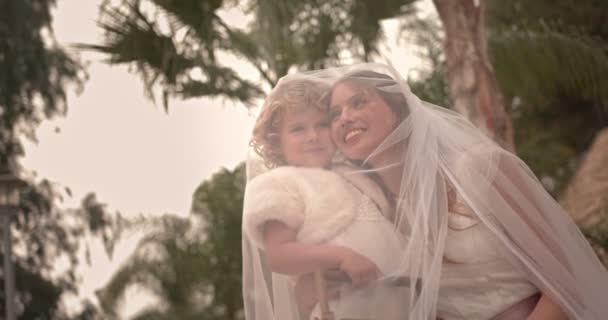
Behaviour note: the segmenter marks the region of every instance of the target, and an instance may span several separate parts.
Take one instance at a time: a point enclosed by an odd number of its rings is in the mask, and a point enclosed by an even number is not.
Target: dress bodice
[[[459,202],[460,207],[455,207],[448,215],[448,227],[444,256],[438,308],[438,316],[445,320],[462,319],[475,320],[490,319],[520,301],[532,295],[538,291],[529,281],[524,271],[513,264],[513,259],[509,258],[510,252],[485,224],[483,224],[473,212]]]
[[[389,274],[395,271],[399,265],[399,260],[395,259],[402,251],[404,241],[401,234],[397,232],[392,223],[383,216],[375,203],[365,195],[360,194],[358,204],[353,222],[326,243],[347,247],[368,258],[375,263],[383,274]],[[366,319],[401,320],[402,315],[407,312],[406,300],[408,292],[406,287],[392,287],[381,285],[359,288],[355,288],[345,283],[340,289],[340,297],[329,301],[330,309],[338,319]],[[317,305],[312,312],[311,319],[319,315],[319,310]]]

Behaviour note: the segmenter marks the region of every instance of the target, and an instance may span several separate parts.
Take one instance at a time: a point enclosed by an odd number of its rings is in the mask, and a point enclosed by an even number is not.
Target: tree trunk
[[[608,128],[599,132],[585,157],[581,162],[577,171],[564,193],[560,203],[570,214],[577,224],[583,228],[593,227],[608,215]]]
[[[608,128],[601,131],[597,134],[593,143],[563,195],[560,203],[582,229],[588,232],[588,238],[602,262],[608,267],[608,165]]]
[[[445,30],[445,50],[447,66],[448,83],[455,110],[461,113],[507,150],[514,151],[512,121],[505,111],[502,95],[497,83],[494,71],[488,58],[486,50],[486,41],[484,29],[484,0],[433,0]]]

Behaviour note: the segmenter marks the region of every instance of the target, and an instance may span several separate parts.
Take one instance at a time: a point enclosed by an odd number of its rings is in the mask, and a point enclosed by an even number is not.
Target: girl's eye
[[[292,127],[290,131],[293,132],[299,132],[303,130],[304,129],[303,126],[294,126],[296,127]]]
[[[330,126],[329,121],[323,121],[319,123],[319,127],[324,128],[329,128]]]

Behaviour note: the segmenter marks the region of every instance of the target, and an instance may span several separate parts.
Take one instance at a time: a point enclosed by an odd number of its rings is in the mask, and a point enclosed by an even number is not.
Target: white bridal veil
[[[530,170],[519,158],[498,146],[459,114],[423,101],[413,94],[405,81],[392,67],[379,64],[362,64],[352,66],[288,75],[281,80],[307,79],[331,86],[345,79],[350,79],[392,96],[402,96],[402,116],[398,125],[365,161],[355,163],[356,169],[340,175],[365,175],[385,190],[378,175],[383,169],[401,175],[399,193],[385,192],[392,207],[391,212],[384,212],[386,219],[392,223],[393,229],[385,237],[403,239],[403,247],[392,258],[397,265],[368,288],[369,300],[369,319],[435,319],[444,257],[444,251],[448,225],[448,212],[454,194],[458,195],[507,250],[507,256],[515,268],[520,268],[537,288],[560,305],[572,319],[605,319],[608,315],[608,274],[577,227],[567,214],[545,190]],[[296,277],[272,272],[266,262],[264,249],[244,227],[243,238],[243,288],[246,318],[250,320],[273,319],[308,319],[306,312],[299,311],[294,292]],[[404,306],[398,314],[386,315],[392,308],[375,297],[381,296],[385,286],[401,286],[407,289],[394,291]],[[260,172],[269,171],[253,152],[248,162],[251,183]],[[384,156],[389,153],[394,155],[391,162],[380,168],[372,168],[369,164],[376,157]],[[380,243],[385,239],[372,238],[367,234],[360,234],[361,239],[371,243]]]

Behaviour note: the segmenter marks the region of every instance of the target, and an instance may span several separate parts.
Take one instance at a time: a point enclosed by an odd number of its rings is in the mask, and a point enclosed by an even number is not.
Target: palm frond
[[[131,320],[171,320],[176,319],[175,316],[166,310],[158,310],[158,306],[152,306],[142,310],[135,315]]]
[[[126,290],[132,286],[142,287],[149,291],[161,301],[163,306],[175,309],[168,314],[175,315],[178,310],[190,310],[187,312],[197,312],[207,307],[208,302],[203,298],[213,296],[214,292],[212,278],[223,271],[215,269],[210,265],[215,262],[206,250],[207,246],[202,242],[206,239],[200,237],[202,231],[193,227],[189,219],[173,216],[165,216],[142,221],[136,228],[145,232],[144,236],[139,242],[134,252],[127,261],[114,275],[104,289],[99,292],[98,297],[105,312],[110,315],[115,314],[117,309],[124,297]],[[151,315],[162,315],[166,311],[162,308],[150,309]]]
[[[162,300],[164,294],[156,280],[163,277],[166,271],[162,265],[155,261],[148,261],[141,259],[132,257],[129,261],[122,266],[118,271],[116,271],[106,286],[97,292],[97,296],[104,313],[116,317],[117,311],[127,289],[132,286],[141,286],[151,291]]]
[[[254,99],[263,93],[255,83],[243,79],[232,69],[219,65],[215,57],[219,43],[226,42],[227,35],[223,33],[215,11],[221,6],[221,1],[188,2],[163,0],[147,1],[148,11],[153,11],[166,16],[168,19],[154,19],[144,12],[142,1],[124,0],[119,5],[109,5],[103,6],[99,25],[104,33],[104,42],[100,44],[77,44],[77,48],[102,52],[108,56],[107,63],[127,65],[143,78],[147,96],[155,101],[159,89],[166,109],[170,97],[177,97],[184,99],[206,96],[220,96],[244,102],[246,106],[252,106]],[[191,72],[196,69],[202,73],[202,77],[193,77]]]
[[[192,1],[164,0],[150,0],[166,14],[172,17],[171,21],[175,24],[193,31],[202,43],[206,43],[218,40],[220,38],[214,25],[215,21],[215,12],[222,7],[222,0]]]
[[[578,96],[588,101],[589,105],[594,107],[597,115],[604,123],[608,123],[608,44],[581,34],[572,34],[550,30],[538,31],[512,31],[490,37],[490,48],[499,81],[508,95],[521,97],[533,105],[542,106],[550,105],[547,100],[555,97]]]

